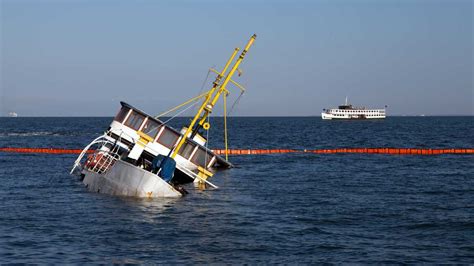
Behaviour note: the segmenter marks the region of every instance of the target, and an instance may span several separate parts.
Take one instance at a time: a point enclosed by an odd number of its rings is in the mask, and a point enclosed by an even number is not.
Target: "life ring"
[[[207,122],[203,124],[203,129],[208,130],[210,129],[210,124]]]

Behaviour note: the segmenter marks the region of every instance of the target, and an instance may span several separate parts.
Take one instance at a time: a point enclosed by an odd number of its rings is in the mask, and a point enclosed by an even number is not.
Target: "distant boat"
[[[355,107],[348,103],[347,96],[346,98],[345,104],[338,106],[338,108],[327,109],[323,109],[323,111],[321,114],[323,120],[342,119],[348,120],[357,119],[382,119],[386,118],[386,108],[380,109],[368,109],[364,107]]]
[[[18,117],[18,114],[15,112],[9,112],[8,115],[8,117]]]

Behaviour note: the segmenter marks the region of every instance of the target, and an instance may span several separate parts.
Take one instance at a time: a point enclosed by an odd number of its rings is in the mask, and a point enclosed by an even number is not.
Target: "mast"
[[[233,75],[244,58],[247,52],[252,45],[256,38],[256,33],[250,39],[244,49],[235,63],[225,78],[222,84],[220,84],[221,79],[223,78],[228,68],[238,52],[240,48],[236,48],[228,61],[222,71],[217,76],[209,93],[198,110],[198,111],[188,126],[186,131],[181,139],[174,149],[170,157],[174,159],[180,150],[188,137],[188,135],[192,132],[191,139],[196,134],[201,127],[209,129],[209,126],[206,121],[214,106],[222,93],[227,91],[226,87],[228,83],[231,79]],[[195,123],[199,120],[198,124]],[[205,123],[208,126],[204,126]]]

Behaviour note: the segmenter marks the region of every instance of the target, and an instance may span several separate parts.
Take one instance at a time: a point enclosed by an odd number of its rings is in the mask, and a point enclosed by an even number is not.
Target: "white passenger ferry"
[[[223,95],[225,108],[226,96],[229,92],[226,85],[230,82],[242,89],[241,85],[231,79],[238,68],[255,39],[257,35],[253,35],[240,55],[230,67],[240,49],[236,48],[221,72],[217,72],[217,76],[211,89],[171,110],[174,111],[186,105],[190,108],[202,100],[199,109],[191,122],[180,130],[174,129],[166,123],[170,120],[163,121],[158,118],[165,114],[156,117],[148,114],[122,101],[121,108],[104,134],[98,137],[85,147],[75,162],[71,173],[79,176],[89,191],[114,195],[153,198],[182,196],[187,193],[180,185],[194,181],[201,188],[207,185],[218,188],[208,180],[214,173],[216,168],[229,168],[233,165],[225,158],[220,157],[207,147],[207,132],[210,128],[209,117],[218,99]],[[226,132],[226,120],[224,120],[225,128]]]
[[[344,105],[337,106],[339,108],[327,109],[323,109],[321,116],[323,120],[342,119],[382,119],[386,118],[386,107],[382,109],[368,109],[364,107],[355,107],[350,104],[349,105],[346,96],[346,101]]]

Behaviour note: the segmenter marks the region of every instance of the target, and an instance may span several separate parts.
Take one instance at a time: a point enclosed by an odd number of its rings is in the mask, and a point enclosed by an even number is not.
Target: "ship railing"
[[[86,168],[91,171],[101,174],[107,172],[116,161],[120,159],[120,153],[119,155],[120,145],[116,144],[121,142],[122,135],[120,133],[119,138],[112,142],[108,139],[104,142],[100,148],[96,150],[90,158],[86,162]]]
[[[120,147],[119,145],[115,145],[121,141],[121,134],[117,140],[111,141],[106,132],[104,134],[98,137],[88,144],[82,151],[76,160],[70,172],[71,175],[77,169],[83,169],[81,162],[84,156],[89,153],[89,150],[94,146],[100,146],[100,148],[95,151],[91,156],[89,156],[88,160],[93,157],[97,157],[97,153],[101,152],[102,154],[106,154],[106,157],[112,157],[116,159],[121,158],[118,154]],[[106,159],[105,164],[110,166],[116,160],[112,159],[103,158]],[[111,151],[106,151],[109,149],[107,146],[113,147]],[[98,158],[93,158],[96,159]],[[104,167],[99,167],[102,168]]]
[[[120,155],[116,152],[119,150],[115,150],[115,146],[114,149],[110,151],[100,150],[100,149],[95,152],[92,156],[90,156],[86,162],[85,167],[89,170],[93,172],[100,173],[98,174],[106,173],[116,161],[120,159]]]
[[[70,172],[70,174],[74,173],[77,167],[81,166],[81,161],[82,159],[87,153],[92,146],[102,144],[109,141],[106,138],[107,135],[105,134],[98,137],[88,144],[82,151],[74,163],[73,167]]]

